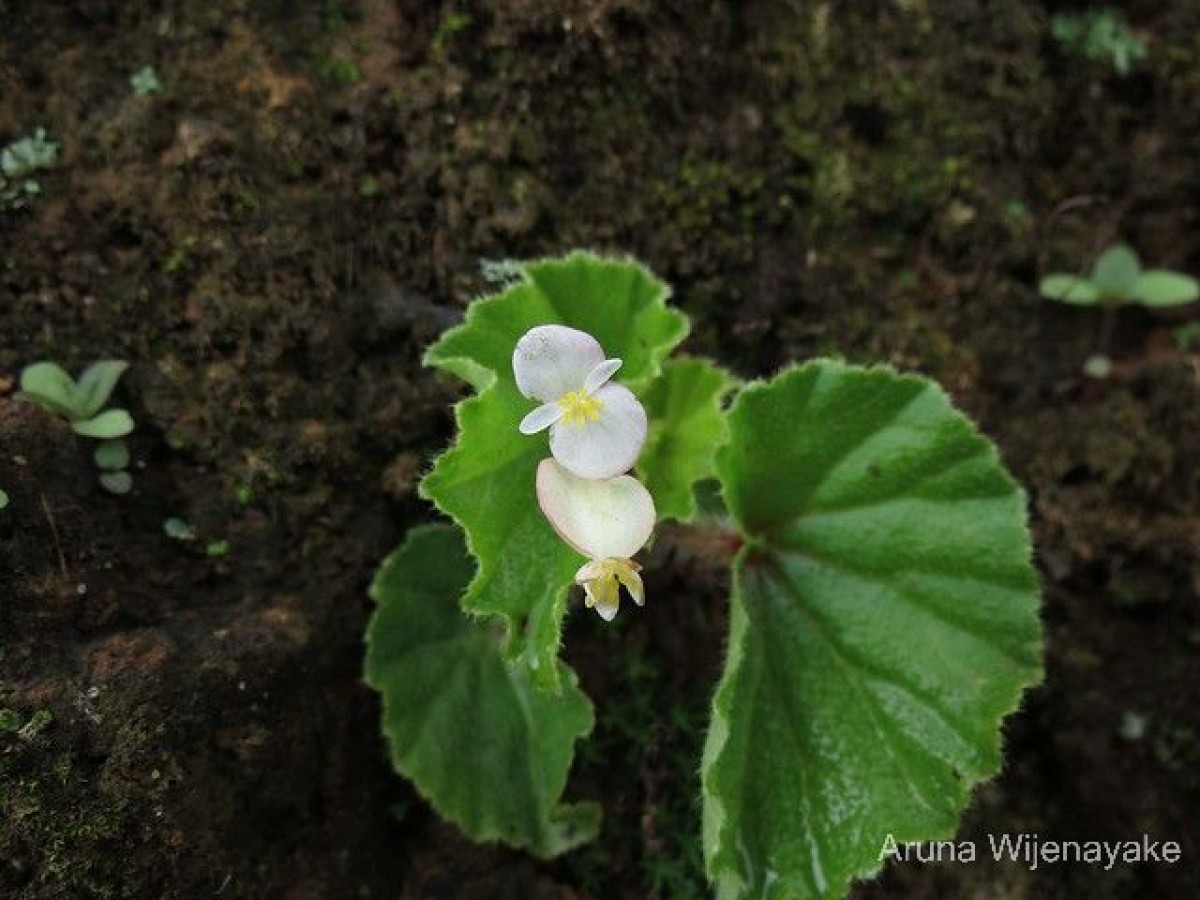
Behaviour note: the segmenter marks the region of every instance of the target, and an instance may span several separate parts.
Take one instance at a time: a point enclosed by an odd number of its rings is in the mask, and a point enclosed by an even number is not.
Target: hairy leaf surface
[[[820,360],[744,390],[730,413],[731,438],[717,459],[726,502],[746,542],[735,564],[729,654],[718,692],[703,765],[705,857],[720,897],[806,898],[843,897],[851,880],[877,871],[884,842],[926,840],[952,836],[973,784],[994,774],[1000,765],[999,723],[1042,672],[1037,588],[1022,494],[1004,470],[993,448],[933,383],[883,368],[865,369]]]
[[[576,740],[590,732],[593,720],[590,702],[578,688],[573,673],[559,662],[560,692],[543,692],[532,682],[528,669],[505,658],[496,629],[485,620],[468,618],[457,603],[474,570],[460,534],[450,526],[440,525],[412,530],[403,546],[383,563],[370,592],[378,606],[367,631],[366,681],[383,695],[383,729],[396,770],[410,778],[435,809],[478,841],[498,840],[550,857],[594,837],[600,814],[595,804],[562,804],[561,799]]]

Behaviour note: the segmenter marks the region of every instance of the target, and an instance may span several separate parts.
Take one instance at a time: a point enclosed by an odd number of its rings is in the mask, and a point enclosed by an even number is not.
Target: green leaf
[[[666,307],[667,288],[635,261],[601,259],[588,253],[573,253],[568,257],[525,264],[525,279],[496,296],[473,302],[463,324],[449,331],[425,354],[427,363],[460,375],[481,392],[456,406],[459,437],[456,445],[440,457],[421,485],[421,494],[461,525],[480,566],[461,603],[467,612],[502,615],[509,624],[509,652],[524,660],[540,683],[552,689],[557,685],[556,659],[568,588],[583,557],[556,536],[536,505],[533,476],[538,462],[549,455],[546,435],[521,436],[516,425],[536,404],[519,394],[510,365],[517,340],[534,325],[556,323],[585,330],[595,336],[607,354],[625,360],[618,379],[636,391],[657,377],[663,359],[687,334],[686,317]]]
[[[1068,274],[1052,274],[1042,279],[1039,285],[1039,293],[1045,298],[1078,305],[1093,305],[1100,302],[1100,292],[1088,279]]]
[[[721,406],[724,398],[735,385],[734,377],[705,359],[686,358],[669,360],[663,365],[663,374],[650,385],[642,399],[653,424],[636,470],[654,498],[659,517],[690,521],[697,512],[693,489],[697,482],[714,476],[716,451],[727,440],[728,428]]]
[[[1038,595],[1022,493],[1005,472],[993,448],[933,383],[883,368],[865,369],[820,360],[743,391],[730,413],[731,438],[717,459],[728,507],[747,540],[735,563],[728,661],[716,696],[703,764],[705,858],[720,897],[806,898],[843,897],[851,880],[875,872],[888,835],[901,842],[950,837],[974,783],[995,774],[1001,762],[998,724],[1042,673]]]
[[[1104,300],[1127,300],[1131,298],[1140,270],[1140,264],[1136,253],[1126,245],[1116,245],[1106,250],[1099,258],[1094,267],[1091,279]]]
[[[1187,304],[1200,298],[1200,286],[1195,279],[1179,273],[1163,270],[1151,270],[1139,275],[1133,289],[1133,295],[1136,300],[1147,307],[1160,308]]]
[[[556,694],[538,689],[526,667],[505,659],[496,626],[464,615],[457,604],[475,568],[456,529],[443,525],[411,530],[403,546],[383,563],[370,590],[377,607],[367,630],[366,681],[383,696],[383,729],[396,770],[410,779],[440,815],[454,822],[477,841],[499,840],[549,858],[594,837],[600,824],[597,805],[560,803],[576,740],[590,732],[593,722],[591,706],[570,669],[556,661],[563,690]]]
[[[113,439],[125,436],[133,430],[134,423],[129,413],[121,408],[106,411],[95,417],[82,421],[72,422],[72,429],[81,436],[103,439]]]
[[[111,493],[119,495],[123,495],[130,492],[133,484],[131,475],[126,471],[119,471],[113,472],[108,471],[100,473],[98,477],[102,486]]]
[[[127,468],[130,461],[130,454],[128,445],[125,441],[117,439],[103,442],[94,451],[93,458],[98,468],[108,471],[119,471]]]
[[[0,510],[5,509],[9,504],[9,496],[4,490],[0,489]]]
[[[75,382],[62,367],[52,362],[38,362],[24,368],[21,373],[20,380],[21,392],[18,397],[38,405],[51,412],[69,419],[76,418],[72,398]]]
[[[120,376],[129,367],[127,362],[115,360],[104,360],[92,364],[81,374],[72,394],[72,405],[80,418],[90,418],[95,416],[101,411],[111,395]]]

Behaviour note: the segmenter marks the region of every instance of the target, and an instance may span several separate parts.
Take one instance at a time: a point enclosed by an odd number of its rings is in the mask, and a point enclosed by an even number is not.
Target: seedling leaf
[[[1136,300],[1147,307],[1162,308],[1192,303],[1200,297],[1200,286],[1194,278],[1175,272],[1163,270],[1150,270],[1138,276],[1133,289],[1133,295]]]
[[[1095,264],[1091,278],[1092,282],[1105,300],[1125,301],[1131,299],[1136,281],[1140,272],[1140,264],[1136,253],[1126,245],[1116,245],[1104,251]]]
[[[1093,305],[1100,302],[1100,292],[1090,280],[1078,276],[1066,274],[1052,274],[1042,279],[1039,286],[1039,293],[1046,298],[1076,305]]]
[[[75,385],[74,379],[58,364],[49,361],[31,364],[22,370],[20,379],[21,393],[17,396],[41,406],[51,412],[69,419],[76,418],[72,398]]]
[[[77,433],[86,437],[105,439],[113,439],[125,436],[133,430],[134,423],[129,413],[122,409],[112,409],[104,412],[92,418],[72,423],[72,429]]]
[[[79,418],[89,419],[97,415],[104,407],[111,395],[120,376],[129,367],[127,362],[115,360],[105,360],[94,363],[84,370],[74,388],[72,395],[71,404]]]
[[[129,493],[132,488],[132,476],[126,471],[108,472],[106,471],[99,474],[99,481],[104,488],[113,494],[122,495]]]
[[[97,447],[93,455],[98,468],[108,471],[119,471],[127,468],[130,461],[130,455],[128,446],[126,442],[120,439],[103,442]]]

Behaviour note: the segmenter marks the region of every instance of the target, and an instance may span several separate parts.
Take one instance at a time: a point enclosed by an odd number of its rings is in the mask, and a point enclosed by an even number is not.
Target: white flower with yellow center
[[[631,559],[648,541],[656,520],[656,512],[652,498],[644,486],[632,476],[624,475],[606,479],[588,479],[577,477],[553,459],[545,459],[539,465],[536,476],[536,489],[539,506],[558,535],[590,560],[576,572],[575,582],[584,587],[586,604],[608,622],[618,613],[621,586],[638,605],[644,605],[644,590],[639,565]]]
[[[611,478],[632,468],[647,437],[647,417],[643,406],[627,388],[609,381],[623,362],[618,359],[606,359],[600,344],[590,334],[560,325],[535,326],[519,340],[513,354],[513,368],[518,388],[523,395],[543,403],[523,418],[518,427],[523,434],[532,435],[549,427],[551,453],[564,467],[582,479]]]

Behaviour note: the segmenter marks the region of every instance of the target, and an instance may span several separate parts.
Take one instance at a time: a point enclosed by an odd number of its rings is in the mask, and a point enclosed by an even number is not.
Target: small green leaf
[[[599,826],[599,808],[594,804],[562,804],[561,799],[576,740],[590,732],[593,722],[591,706],[570,669],[556,661],[563,690],[556,694],[538,689],[525,666],[506,660],[496,628],[485,620],[464,615],[457,604],[475,569],[458,532],[446,525],[413,529],[402,547],[382,564],[370,590],[377,607],[367,630],[366,682],[383,695],[383,727],[393,764],[438,811],[477,841],[499,840],[549,858],[593,838]]]
[[[7,493],[2,489],[0,489],[0,510],[7,508],[9,504],[9,497]]]
[[[195,533],[190,524],[183,519],[178,517],[170,517],[162,523],[163,530],[165,534],[173,539],[181,541],[191,541],[195,539]]]
[[[131,490],[133,484],[131,475],[126,471],[116,471],[114,472],[106,471],[99,474],[99,481],[102,486],[111,493],[118,495],[128,494]]]
[[[127,362],[115,360],[104,360],[92,364],[82,373],[73,391],[71,405],[76,411],[79,418],[87,419],[96,416],[104,407],[111,395],[121,374],[129,367]]]
[[[134,423],[129,413],[122,409],[108,410],[93,418],[72,423],[72,429],[81,436],[103,439],[113,439],[125,436],[133,430]]]
[[[999,723],[1042,672],[1037,587],[1022,495],[988,444],[933,383],[882,368],[864,369],[820,360],[743,390],[730,413],[731,437],[717,459],[728,507],[747,541],[735,563],[728,661],[714,703],[702,769],[705,861],[720,898],[841,898],[852,880],[876,872],[888,836],[901,843],[952,836],[973,784],[996,773],[1000,763]]]
[[[1106,250],[1098,259],[1093,269],[1091,280],[1099,291],[1103,299],[1113,301],[1124,301],[1130,299],[1140,271],[1140,264],[1136,253],[1126,245],[1116,245]]]
[[[52,362],[39,362],[23,368],[20,378],[21,392],[18,397],[41,406],[51,412],[69,419],[76,418],[72,400],[75,383],[69,374],[60,366]]]
[[[1039,286],[1039,293],[1045,298],[1078,305],[1093,305],[1100,302],[1100,292],[1088,279],[1073,275],[1059,273],[1050,275],[1042,279]]]
[[[455,446],[441,456],[421,485],[421,494],[461,525],[480,566],[461,603],[466,612],[502,615],[509,624],[509,651],[524,660],[542,685],[556,687],[558,643],[571,579],[583,558],[556,536],[537,507],[533,476],[538,462],[550,455],[546,435],[520,435],[516,424],[536,405],[518,392],[510,363],[517,340],[534,325],[558,323],[581,329],[594,335],[608,355],[625,360],[617,378],[637,392],[657,376],[664,358],[687,333],[686,317],[666,307],[667,288],[635,261],[603,259],[584,252],[523,265],[525,280],[512,285],[498,295],[473,302],[463,324],[447,332],[426,354],[426,363],[460,375],[481,392],[456,406],[459,437]]]
[[[1112,372],[1112,363],[1110,358],[1101,354],[1097,354],[1088,357],[1085,361],[1083,367],[1084,374],[1094,379],[1103,380],[1109,378]]]
[[[98,468],[108,471],[116,471],[126,469],[130,461],[130,452],[126,442],[118,439],[102,442],[93,453],[94,460]]]
[[[655,380],[646,391],[643,400],[653,425],[637,467],[637,472],[653,496],[659,517],[690,521],[697,511],[693,489],[697,482],[714,476],[716,450],[726,442],[728,429],[721,406],[723,399],[734,386],[734,377],[705,359],[683,358],[664,362],[662,376]]]
[[[1151,270],[1141,274],[1137,279],[1132,293],[1136,300],[1147,307],[1160,308],[1188,304],[1200,298],[1200,286],[1194,278],[1175,272],[1163,270]]]

